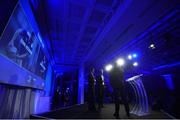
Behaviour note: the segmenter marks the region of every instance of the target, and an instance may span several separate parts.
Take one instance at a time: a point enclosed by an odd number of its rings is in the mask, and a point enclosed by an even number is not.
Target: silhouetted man
[[[95,102],[95,82],[96,82],[94,74],[94,68],[92,68],[91,67],[90,72],[88,76],[88,109],[92,111],[96,111]]]
[[[103,103],[104,93],[104,82],[103,69],[99,69],[101,70],[98,72],[100,72],[98,76],[97,77],[97,93],[98,107],[99,109],[103,107]]]
[[[115,111],[114,116],[117,118],[119,118],[119,114],[120,102],[120,97],[125,107],[126,113],[129,118],[129,107],[128,103],[126,99],[126,96],[124,88],[125,87],[124,84],[125,80],[124,82],[124,72],[122,67],[115,65],[114,64],[114,68],[110,71],[109,70],[110,83],[113,89],[113,94],[115,106]]]

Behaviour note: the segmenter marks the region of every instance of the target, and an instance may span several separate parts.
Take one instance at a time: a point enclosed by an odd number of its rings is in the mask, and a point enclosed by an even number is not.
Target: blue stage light
[[[136,58],[137,56],[137,54],[135,52],[133,55],[133,58]]]

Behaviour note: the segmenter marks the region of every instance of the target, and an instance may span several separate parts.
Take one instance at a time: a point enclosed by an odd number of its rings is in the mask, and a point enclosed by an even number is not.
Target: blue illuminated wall
[[[45,87],[44,89],[46,93],[44,94],[47,96],[49,96],[51,92],[51,88],[52,84],[51,86],[52,82],[52,73],[53,73],[51,65],[49,63],[47,73],[46,74]]]
[[[85,90],[84,86],[85,82],[85,78],[84,73],[85,75],[84,66],[81,66],[79,70],[79,74],[78,83],[78,104],[83,104],[84,102],[84,88]]]
[[[166,81],[166,86],[167,84],[168,89],[173,90],[174,90],[174,84],[172,79],[172,75],[171,74],[167,74],[165,75],[161,75],[163,76],[165,81]]]
[[[180,69],[177,65],[173,67],[162,68],[158,71],[156,71],[152,72],[152,74],[144,76],[143,78],[143,82],[148,93],[149,99],[149,104],[153,110],[158,110],[162,109],[164,110],[175,117],[180,117],[179,115],[180,115],[179,109],[180,105],[179,103],[180,97],[179,93],[180,89],[180,85],[179,78]]]

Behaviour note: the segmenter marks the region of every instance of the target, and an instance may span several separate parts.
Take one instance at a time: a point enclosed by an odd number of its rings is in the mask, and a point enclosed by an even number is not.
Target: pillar
[[[84,102],[84,65],[81,65],[79,68],[78,81],[78,104],[83,104]]]

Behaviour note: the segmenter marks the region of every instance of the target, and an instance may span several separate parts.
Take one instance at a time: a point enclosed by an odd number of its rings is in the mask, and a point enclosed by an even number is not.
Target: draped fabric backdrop
[[[42,92],[38,90],[35,90],[30,88],[20,87],[12,86],[1,84],[0,85],[0,118],[29,118],[30,114],[36,112],[36,107],[38,103],[38,99],[40,96]]]

